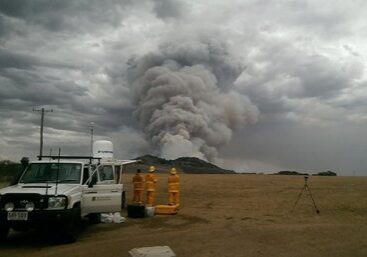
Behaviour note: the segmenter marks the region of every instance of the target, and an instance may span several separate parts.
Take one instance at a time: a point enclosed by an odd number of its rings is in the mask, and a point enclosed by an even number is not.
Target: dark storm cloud
[[[294,108],[288,105],[288,99],[299,99],[316,98],[324,102],[328,101],[339,95],[343,89],[355,86],[355,81],[362,78],[364,65],[359,61],[337,63],[331,58],[327,56],[317,55],[308,53],[296,48],[292,42],[281,41],[267,42],[267,44],[260,48],[257,55],[253,55],[248,61],[248,65],[237,82],[239,89],[248,94],[264,113],[272,113],[289,111]]]
[[[9,29],[10,25],[5,17],[0,12],[0,38],[6,36],[9,31]],[[1,44],[1,40],[0,42]]]
[[[100,1],[96,0],[73,0],[60,1],[38,0],[26,1],[28,0],[5,0],[0,2],[0,12],[8,16],[24,20],[33,24],[39,25],[51,31],[57,31],[65,29],[73,29],[86,32],[91,26],[95,25],[108,24],[114,26],[118,26],[120,19],[121,11],[131,4],[134,1],[126,0],[123,1],[115,0]]]
[[[316,39],[323,39],[322,45],[326,42],[333,42],[343,37],[353,35],[356,30],[360,33],[364,33],[360,22],[363,22],[364,11],[367,5],[365,1],[359,0],[335,3],[330,1],[320,1],[310,0],[308,1],[274,1],[270,4],[269,1],[239,1],[235,4],[231,5],[233,9],[237,9],[236,14],[241,13],[246,13],[244,20],[248,21],[250,26],[258,26],[262,30],[284,31],[299,34],[300,38],[307,38],[311,40]],[[317,38],[312,37],[317,34]]]
[[[179,18],[183,15],[186,10],[187,12],[187,6],[183,3],[181,1],[175,0],[154,0],[154,4],[153,11],[156,13],[157,17],[164,19],[171,18]]]
[[[42,75],[37,71],[13,69],[7,69],[4,71],[0,71],[0,80],[4,79],[4,86],[0,90],[0,97],[8,99],[15,98],[21,101],[25,101],[31,104],[38,105],[38,103],[42,102],[47,105],[53,104],[60,105],[68,103],[69,104],[76,100],[76,99],[84,94],[87,90],[77,85],[72,81],[56,81],[44,75]]]
[[[15,53],[15,52],[6,51],[6,50],[0,47],[0,69],[9,68],[15,68],[24,69],[31,68],[32,66],[40,64],[40,60],[34,57],[28,55]]]
[[[14,1],[10,0],[6,0],[1,2],[0,7],[0,11],[4,14],[8,16],[23,19],[32,22],[41,24],[52,30],[56,30],[62,27],[62,24],[64,20],[61,15],[54,15],[58,12],[62,13],[62,12],[66,11],[67,6],[66,1],[52,1],[42,0],[38,1],[16,0]]]

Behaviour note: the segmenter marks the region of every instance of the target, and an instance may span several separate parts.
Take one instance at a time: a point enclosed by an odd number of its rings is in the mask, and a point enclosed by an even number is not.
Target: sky
[[[54,111],[45,114],[44,154],[61,150],[62,154],[90,154],[90,122],[94,123],[94,139],[110,140],[114,143],[115,157],[123,159],[133,158],[145,154],[153,154],[170,159],[182,156],[195,156],[239,172],[271,172],[283,170],[294,170],[312,173],[331,170],[341,175],[367,175],[367,71],[365,65],[367,54],[367,23],[365,19],[366,1],[267,1],[261,0],[221,1],[157,0],[153,1],[113,0],[98,1],[94,0],[1,0],[0,5],[0,159],[20,160],[25,155],[34,160],[39,151],[39,135],[40,113],[31,110],[43,108]]]

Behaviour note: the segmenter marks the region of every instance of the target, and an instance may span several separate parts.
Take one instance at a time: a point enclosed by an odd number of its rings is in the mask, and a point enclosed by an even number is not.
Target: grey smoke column
[[[247,97],[236,92],[233,87],[233,83],[242,71],[240,63],[228,52],[225,44],[211,41],[187,41],[189,42],[172,43],[161,45],[158,51],[130,62],[129,75],[136,108],[134,114],[139,121],[156,154],[169,159],[185,156],[192,156],[214,161],[218,154],[218,148],[230,141],[234,129],[238,128],[248,123],[257,122],[258,110]]]

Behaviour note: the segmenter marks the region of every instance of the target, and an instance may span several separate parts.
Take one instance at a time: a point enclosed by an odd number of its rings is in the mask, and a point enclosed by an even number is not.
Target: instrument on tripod
[[[299,194],[297,199],[293,207],[292,212],[294,211],[300,199],[304,192],[308,193],[313,203],[313,205],[317,214],[321,213],[320,212],[320,211],[317,207],[311,191],[308,185],[308,176],[304,176],[304,186]]]

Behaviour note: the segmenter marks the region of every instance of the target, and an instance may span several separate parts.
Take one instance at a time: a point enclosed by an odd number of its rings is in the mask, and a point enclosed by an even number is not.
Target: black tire
[[[60,229],[61,241],[64,243],[72,243],[76,241],[79,235],[79,234],[81,227],[81,211],[80,207],[74,207],[73,210],[73,214],[71,218],[71,219],[64,223]]]
[[[126,207],[126,192],[124,191],[122,192],[121,205],[121,209],[125,209]]]
[[[91,224],[97,224],[101,223],[101,214],[99,213],[93,213],[88,215],[90,225]]]
[[[26,226],[25,225],[13,224],[12,227],[13,230],[19,232],[25,232],[29,230],[30,229]]]
[[[6,241],[9,231],[10,227],[9,229],[9,226],[2,224],[4,225],[0,225],[0,242],[2,242]]]

